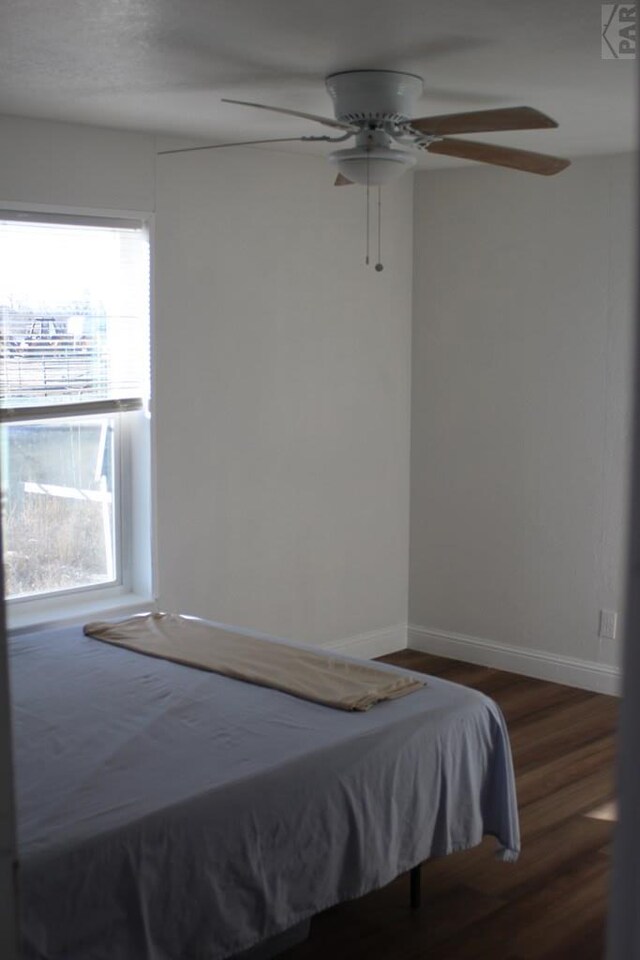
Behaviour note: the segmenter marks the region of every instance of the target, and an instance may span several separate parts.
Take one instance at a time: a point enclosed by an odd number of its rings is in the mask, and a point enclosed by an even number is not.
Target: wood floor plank
[[[479,960],[512,957],[522,960],[541,960],[544,954],[563,945],[570,951],[572,940],[581,935],[585,919],[605,908],[607,866],[598,858],[589,858],[582,862],[574,863],[572,868],[524,896],[512,899],[493,913],[474,924],[471,938],[465,929],[436,946],[430,954],[430,960]],[[568,951],[567,960],[574,955]]]
[[[593,911],[592,917],[584,919],[582,930],[573,935],[569,943],[559,943],[544,955],[540,960],[579,960],[602,960],[605,956],[605,949],[606,931],[598,911]]]
[[[577,747],[591,743],[615,731],[617,720],[617,705],[601,702],[615,699],[593,693],[589,698],[547,709],[544,713],[509,725],[510,736],[516,770],[520,773],[534,766],[560,757]]]
[[[517,898],[527,893],[568,869],[576,858],[582,858],[589,854],[595,858],[611,835],[611,824],[584,817],[573,817],[568,820],[548,829],[534,837],[524,836],[521,856],[517,862],[506,866],[494,857],[486,857],[468,864],[463,874],[464,882],[469,886],[495,897]]]
[[[552,950],[564,949],[568,957],[575,948],[575,942],[583,932],[585,919],[606,908],[606,879],[608,875],[608,865],[600,858],[585,858],[582,865],[548,884],[545,889],[517,900],[514,905],[514,918],[518,925],[512,943],[513,952],[525,960],[540,960]]]
[[[612,769],[603,769],[559,789],[520,809],[520,826],[523,837],[529,839],[537,834],[565,821],[572,816],[581,816],[614,799],[614,778]]]
[[[512,744],[523,842],[522,858],[515,864],[500,863],[495,857],[496,841],[487,837],[479,847],[423,864],[423,905],[417,912],[408,908],[408,876],[351,903],[338,905],[313,920],[311,939],[283,955],[283,960],[493,960],[601,960],[604,949],[607,900],[614,821],[602,817],[603,809],[614,815],[614,773],[618,701],[611,697],[406,649],[381,660],[474,687],[494,698],[504,713]]]
[[[544,711],[565,705],[587,701],[591,695],[587,692],[541,681],[533,682],[525,680],[507,685],[491,694],[500,707],[508,724],[512,729],[516,724],[535,723],[544,715]]]
[[[615,759],[616,743],[614,734],[609,734],[577,747],[547,762],[542,762],[517,775],[517,790],[518,804],[520,809],[533,802],[551,794],[556,790],[598,771],[605,769],[612,771]]]

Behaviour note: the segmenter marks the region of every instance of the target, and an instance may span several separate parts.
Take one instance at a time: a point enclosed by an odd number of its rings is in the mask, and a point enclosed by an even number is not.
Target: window
[[[0,213],[0,447],[5,589],[8,601],[32,608],[35,603],[63,597],[67,606],[79,599],[104,604],[105,599],[131,593],[150,594],[149,421],[149,240],[144,222]]]

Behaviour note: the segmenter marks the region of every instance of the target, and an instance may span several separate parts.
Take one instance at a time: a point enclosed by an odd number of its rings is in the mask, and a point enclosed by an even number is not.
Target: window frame
[[[116,559],[119,575],[116,583],[96,584],[24,597],[6,598],[7,626],[11,633],[22,633],[37,628],[61,626],[79,622],[89,616],[126,614],[155,607],[155,442],[150,398],[135,397],[23,408],[4,408],[1,419],[2,424],[82,417],[102,414],[114,416],[114,464],[115,478],[114,521],[116,528]],[[0,202],[0,218],[27,221],[144,229],[147,236],[149,252],[149,362],[150,394],[154,389],[154,310],[153,287],[155,217],[149,212]]]

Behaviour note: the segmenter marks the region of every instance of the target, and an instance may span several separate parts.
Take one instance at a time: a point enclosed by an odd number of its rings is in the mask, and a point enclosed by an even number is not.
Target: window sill
[[[6,605],[7,630],[11,634],[16,635],[44,629],[51,629],[82,624],[90,619],[117,618],[155,609],[156,599],[116,589],[112,591],[95,592],[88,595],[59,597],[26,603],[8,601]]]

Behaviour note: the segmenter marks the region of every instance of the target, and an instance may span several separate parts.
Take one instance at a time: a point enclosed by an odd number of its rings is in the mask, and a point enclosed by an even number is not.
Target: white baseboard
[[[392,653],[407,648],[407,624],[400,624],[393,627],[377,630],[322,644],[323,648],[329,649],[352,656],[370,659]]]
[[[607,694],[621,695],[621,673],[616,667],[527,648],[515,647],[492,641],[409,624],[407,645],[410,649],[512,672],[527,676]]]

